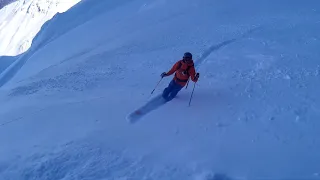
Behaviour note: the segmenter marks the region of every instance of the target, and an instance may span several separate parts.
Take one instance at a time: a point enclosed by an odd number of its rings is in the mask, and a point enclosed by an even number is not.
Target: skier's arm
[[[189,69],[189,73],[191,77],[191,79],[193,82],[197,82],[198,78],[196,76],[195,68],[193,67]]]
[[[179,61],[175,63],[171,69],[172,70],[170,70],[165,74],[168,76],[172,75],[177,69],[179,62]]]

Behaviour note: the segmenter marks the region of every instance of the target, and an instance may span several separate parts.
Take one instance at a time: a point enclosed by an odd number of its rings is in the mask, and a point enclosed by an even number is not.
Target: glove
[[[166,72],[163,72],[161,75],[162,78],[166,76],[167,76]]]

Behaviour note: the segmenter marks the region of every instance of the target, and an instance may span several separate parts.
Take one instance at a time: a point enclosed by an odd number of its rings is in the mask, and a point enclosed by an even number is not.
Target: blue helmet
[[[185,52],[183,58],[188,58],[192,59],[192,54],[189,52]]]
[[[184,52],[183,59],[192,59],[192,54],[190,52],[186,52],[185,54]]]

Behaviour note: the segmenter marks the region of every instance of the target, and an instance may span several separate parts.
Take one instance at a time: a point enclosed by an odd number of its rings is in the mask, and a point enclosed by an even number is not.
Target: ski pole
[[[191,96],[189,102],[189,108],[190,106],[193,95],[196,83],[194,83],[194,84]]]
[[[162,76],[161,78],[158,83],[157,83],[155,87],[152,91],[151,94],[153,94],[153,93],[157,87],[160,83],[163,78]]]
[[[187,89],[189,83],[190,77],[187,82],[186,89]]]

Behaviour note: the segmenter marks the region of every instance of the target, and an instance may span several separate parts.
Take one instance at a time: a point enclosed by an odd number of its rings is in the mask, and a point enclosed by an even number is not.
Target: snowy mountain
[[[320,121],[320,73],[319,34],[320,24],[319,1],[313,0],[308,1],[248,0],[119,0],[115,1],[99,0],[83,0],[65,12],[58,14],[44,24],[33,40],[28,51],[12,58],[17,59],[0,76],[0,179],[67,180],[80,179],[93,180],[112,179],[119,180],[164,179],[191,180],[246,179],[250,180],[269,179],[320,179]],[[193,53],[196,71],[200,73],[200,78],[196,85],[191,81],[187,89],[183,88],[175,99],[160,106],[133,124],[128,122],[126,116],[159,95],[174,76],[166,77],[159,82],[161,73],[169,70],[187,51]],[[195,87],[191,106],[187,106],[194,86]],[[154,93],[150,94],[156,85]]]
[[[53,17],[56,13],[60,13],[64,12],[81,0],[18,0],[6,6],[0,10],[0,55],[13,56],[24,52],[31,46],[32,40],[39,31],[41,27],[45,22]],[[6,1],[2,4],[6,4],[9,2]]]

